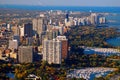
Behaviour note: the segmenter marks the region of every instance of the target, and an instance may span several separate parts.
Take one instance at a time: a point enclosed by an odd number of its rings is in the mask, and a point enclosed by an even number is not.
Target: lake
[[[106,41],[106,42],[111,45],[115,47],[119,47],[120,45],[120,37],[115,38],[109,39]]]

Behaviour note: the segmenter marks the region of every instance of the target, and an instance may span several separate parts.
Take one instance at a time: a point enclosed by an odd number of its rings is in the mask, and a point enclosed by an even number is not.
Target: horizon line
[[[31,5],[19,4],[0,4],[0,6],[35,6],[48,7],[120,7],[120,6],[83,6],[79,5],[81,6],[75,5]]]

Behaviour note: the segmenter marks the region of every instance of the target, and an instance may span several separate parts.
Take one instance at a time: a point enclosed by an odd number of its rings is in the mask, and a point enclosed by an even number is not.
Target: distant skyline
[[[0,5],[29,5],[44,6],[119,6],[120,8],[120,0],[0,0]]]

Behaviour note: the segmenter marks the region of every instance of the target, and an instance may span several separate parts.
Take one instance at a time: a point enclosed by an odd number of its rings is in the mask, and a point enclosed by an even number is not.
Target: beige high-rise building
[[[13,50],[18,48],[18,41],[16,40],[9,40],[9,47],[7,48],[12,49],[13,49]]]
[[[15,35],[19,35],[20,34],[20,30],[18,26],[19,25],[14,25],[16,26],[12,26],[12,30],[14,34]]]
[[[20,46],[18,50],[18,61],[21,63],[29,63],[33,62],[33,50],[32,46]]]
[[[93,25],[97,23],[97,14],[96,13],[92,13],[90,16],[90,21],[92,25],[93,23]]]
[[[61,41],[57,40],[44,40],[43,51],[43,60],[48,61],[49,64],[53,63],[56,64],[61,64],[61,57],[62,51],[61,47],[62,47]]]
[[[35,18],[37,19],[33,19],[32,23],[33,21],[33,29],[35,34],[38,33],[36,34],[40,34],[46,30],[46,26],[45,19],[43,18]]]

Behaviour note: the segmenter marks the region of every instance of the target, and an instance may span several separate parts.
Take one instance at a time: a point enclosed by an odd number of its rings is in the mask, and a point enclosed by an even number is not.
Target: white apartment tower
[[[61,60],[62,48],[61,50],[62,45],[61,41],[57,40],[53,39],[55,40],[44,40],[43,51],[43,60],[48,61],[49,64],[53,63],[56,64],[61,64]]]
[[[25,36],[24,31],[24,27],[23,26],[19,26],[20,28],[20,36]]]
[[[91,25],[92,24],[97,24],[97,14],[96,13],[92,13],[90,16]]]

